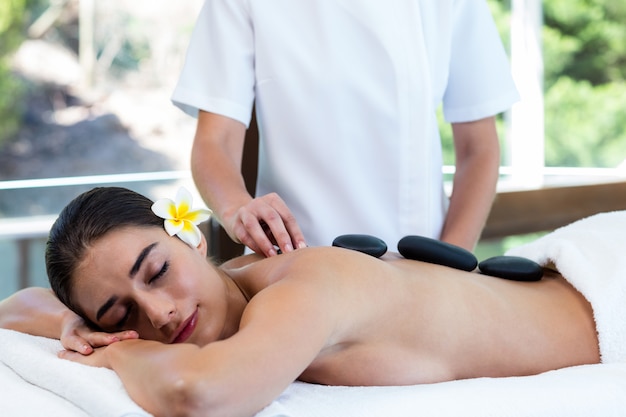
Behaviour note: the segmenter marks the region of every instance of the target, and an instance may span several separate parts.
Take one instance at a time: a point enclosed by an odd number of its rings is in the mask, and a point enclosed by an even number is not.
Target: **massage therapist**
[[[342,1],[312,0],[297,3],[291,0],[206,0],[193,33],[185,65],[172,98],[175,104],[198,119],[191,158],[193,175],[197,188],[231,238],[266,256],[310,245],[330,245],[335,236],[352,233],[376,235],[390,244],[409,234],[436,238],[472,250],[479,237],[494,197],[499,165],[499,147],[494,118],[518,99],[503,46],[485,0],[400,0],[390,3],[377,0]],[[255,197],[246,192],[240,169],[245,132],[255,105],[260,137],[259,171]],[[449,199],[443,188],[441,147],[436,112],[440,103],[453,132],[456,162],[453,190]]]

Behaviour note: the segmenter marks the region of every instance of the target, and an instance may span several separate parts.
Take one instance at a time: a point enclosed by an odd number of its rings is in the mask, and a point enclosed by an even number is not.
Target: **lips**
[[[193,314],[182,323],[175,333],[175,337],[171,343],[183,343],[191,336],[195,329],[197,324],[198,314],[198,310],[196,309]]]

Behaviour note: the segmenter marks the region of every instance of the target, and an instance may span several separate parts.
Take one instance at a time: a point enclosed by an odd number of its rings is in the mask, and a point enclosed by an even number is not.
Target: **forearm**
[[[132,399],[146,410],[157,417],[169,415],[184,415],[179,408],[180,399],[176,397],[176,389],[180,375],[179,356],[171,349],[157,342],[142,340],[135,340],[116,343],[105,349],[106,364],[100,363],[96,365],[100,366],[105,365],[115,371],[119,376]],[[180,345],[179,348],[186,349],[194,349],[194,345]]]
[[[245,206],[252,198],[245,186],[238,164],[231,160],[222,152],[203,150],[203,146],[195,145],[192,154],[192,162],[191,166],[194,182],[203,199],[221,223],[240,207]]]
[[[50,289],[32,287],[21,290],[0,302],[0,327],[14,330],[30,334],[52,338],[60,338],[64,321],[70,316],[77,316],[60,302]]]
[[[475,166],[474,168],[458,171],[455,177],[449,208],[441,235],[441,240],[448,242],[472,251],[479,239],[494,200],[497,177],[497,167],[493,169],[486,166]]]
[[[192,149],[191,166],[194,181],[203,198],[232,240],[244,244],[255,252],[268,256],[277,255],[276,244],[284,253],[306,246],[305,238],[289,208],[278,194],[274,193],[254,197],[247,191],[241,168],[245,130],[245,125],[227,117],[200,111],[198,118],[197,130]]]
[[[232,214],[233,211],[249,202],[253,198],[247,191],[241,171],[241,160],[243,152],[243,143],[245,135],[245,126],[240,123],[222,116],[204,112],[200,112],[198,119],[198,124],[191,154],[191,171],[197,188],[204,200],[220,221]]]
[[[473,250],[480,236],[494,200],[499,171],[500,152],[494,117],[472,122],[453,125],[456,155],[457,162],[449,208],[444,226],[441,235],[442,240],[465,248],[469,250]]]
[[[213,360],[205,355],[200,358],[200,348],[191,344],[166,345],[158,342],[142,340],[135,340],[116,343],[105,349],[107,365],[118,374],[132,399],[156,417],[165,416],[197,416],[246,415],[238,413],[241,398],[237,397],[239,391],[227,388],[233,378],[231,374],[236,374],[236,370],[229,370],[227,366],[222,366],[227,360]],[[247,415],[253,414],[251,409]]]

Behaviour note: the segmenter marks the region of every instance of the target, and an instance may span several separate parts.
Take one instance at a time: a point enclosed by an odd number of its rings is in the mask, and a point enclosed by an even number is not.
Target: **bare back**
[[[356,252],[334,248],[309,248],[267,259],[227,272],[251,300],[259,299],[265,309],[280,308],[272,301],[273,287],[282,282],[307,285],[285,285],[291,297],[311,298],[319,313],[320,326],[326,321],[332,322],[332,328],[317,355],[300,376],[303,381],[337,385],[402,385],[486,376],[530,375],[553,369],[599,361],[598,343],[590,304],[556,272],[547,271],[542,281],[531,283],[515,282],[406,259],[381,260]],[[317,342],[302,337],[301,344]]]

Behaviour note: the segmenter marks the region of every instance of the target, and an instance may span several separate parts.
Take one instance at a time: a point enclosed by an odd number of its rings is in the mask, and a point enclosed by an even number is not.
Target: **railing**
[[[13,241],[16,248],[17,257],[16,270],[13,276],[18,289],[33,285],[33,263],[32,254],[34,245],[46,239],[51,226],[57,216],[57,213],[48,215],[22,217],[0,218],[0,240],[7,241]],[[54,178],[0,181],[0,191],[8,190],[41,189],[85,185],[97,186],[107,184],[151,183],[161,181],[183,181],[191,182],[191,176],[189,171],[165,171],[161,172],[137,173]],[[7,271],[8,267],[4,264],[0,279],[4,281],[11,279],[12,272]],[[43,254],[41,254],[41,260],[36,262],[43,265]],[[1,298],[9,294],[0,294]]]
[[[523,214],[532,212],[535,221],[546,220],[549,216],[554,225],[562,220],[567,221],[581,213],[565,215],[573,208],[584,209],[590,212],[604,208],[620,209],[626,198],[626,184],[603,185],[608,183],[626,181],[626,173],[625,169],[581,168],[544,168],[545,188],[539,189],[526,189],[506,182],[511,169],[502,166],[501,171],[503,178],[499,185],[499,193],[485,232],[485,237],[493,238],[512,231],[516,233],[531,228],[532,220]],[[44,241],[57,214],[48,215],[0,219],[0,240],[13,240],[17,250],[17,272],[13,279],[17,281],[17,287],[22,288],[32,284],[32,253],[33,243]],[[106,184],[151,183],[161,181],[187,181],[190,189],[195,190],[189,171],[166,171],[160,172],[86,176],[74,177],[0,181],[0,191],[90,185],[96,186]],[[454,174],[454,167],[444,167],[444,174],[449,175]],[[3,270],[0,279],[5,280],[9,279],[8,272]],[[216,238],[210,245],[221,245],[220,239]],[[523,208],[532,201],[533,211]],[[518,215],[510,216],[515,208],[519,211]],[[513,228],[515,221],[521,224]],[[505,212],[505,216],[499,216],[500,212]],[[556,204],[555,199],[564,202]],[[585,208],[593,202],[593,207]],[[580,187],[588,184],[592,187]],[[0,294],[0,298],[7,294]]]
[[[50,178],[0,181],[0,190],[39,188],[68,186],[77,185],[98,185],[116,183],[147,182],[166,180],[187,179],[191,177],[189,171],[163,171],[159,172],[136,173],[120,174],[83,176],[73,177]]]

